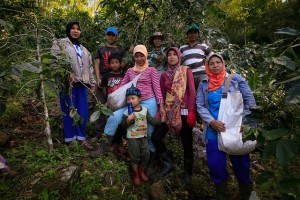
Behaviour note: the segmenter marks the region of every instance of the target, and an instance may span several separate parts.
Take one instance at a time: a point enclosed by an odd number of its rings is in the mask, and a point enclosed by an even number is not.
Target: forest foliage
[[[300,38],[299,34],[300,28],[299,17],[300,3],[296,0],[281,1],[275,0],[151,0],[121,0],[117,1],[101,0],[90,1],[82,0],[66,1],[68,0],[14,1],[5,0],[0,3],[0,28],[1,32],[0,41],[0,116],[5,112],[8,98],[25,98],[33,95],[39,100],[41,81],[45,81],[45,86],[48,90],[46,98],[51,107],[55,98],[56,87],[53,80],[54,72],[50,67],[51,58],[50,51],[53,40],[57,38],[65,37],[65,25],[70,21],[74,20],[79,21],[83,31],[81,41],[93,54],[98,46],[104,44],[104,32],[107,27],[114,26],[120,30],[120,35],[118,43],[126,49],[133,45],[141,43],[149,47],[148,38],[154,31],[162,31],[165,36],[165,45],[173,45],[178,46],[185,43],[187,26],[194,23],[199,25],[201,29],[201,40],[209,45],[214,51],[222,53],[226,59],[228,71],[240,73],[245,78],[254,92],[259,108],[254,109],[253,118],[257,121],[258,126],[249,130],[249,134],[255,136],[259,142],[258,148],[264,163],[276,160],[279,167],[278,171],[274,172],[267,170],[257,177],[256,183],[261,185],[264,190],[275,190],[284,199],[299,199],[299,190],[300,176],[294,174],[293,168],[299,168],[300,116],[299,102],[300,98]],[[61,71],[56,71],[64,76],[68,75]],[[61,65],[67,64],[62,58]],[[41,60],[37,59],[40,52]],[[36,40],[39,33],[39,41]]]

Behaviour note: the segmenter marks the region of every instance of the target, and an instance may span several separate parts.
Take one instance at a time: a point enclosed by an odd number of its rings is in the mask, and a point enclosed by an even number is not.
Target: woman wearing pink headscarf
[[[187,183],[191,180],[193,164],[194,161],[193,156],[193,147],[192,130],[196,123],[196,119],[195,115],[196,109],[196,94],[193,75],[191,69],[188,67],[180,65],[181,52],[175,47],[171,47],[166,51],[168,65],[167,69],[161,76],[160,82],[163,98],[164,99],[167,117],[167,123],[157,127],[151,138],[159,155],[163,159],[164,166],[161,172],[161,175],[165,175],[172,170],[173,166],[165,145],[163,139],[170,128],[174,130],[172,131],[178,132],[180,136],[184,151],[184,182]]]
[[[152,117],[155,117],[158,111],[158,104],[159,106],[159,110],[162,115],[165,115],[165,111],[163,103],[163,97],[161,91],[159,80],[159,76],[157,70],[153,67],[149,67],[147,58],[148,56],[148,51],[144,45],[138,45],[134,48],[133,53],[135,64],[133,68],[129,68],[126,73],[121,83],[121,86],[129,82],[134,79],[137,75],[142,74],[138,79],[136,87],[141,91],[142,97],[141,106],[145,106]],[[128,107],[124,107],[114,112],[114,115],[109,117],[106,125],[104,131],[105,134],[108,139],[108,142],[101,143],[98,149],[90,154],[93,157],[103,154],[107,149],[110,143],[112,137],[115,133],[118,126],[122,122],[122,118],[124,111]],[[153,126],[148,125],[148,134],[150,151],[154,153],[155,149],[150,139],[153,132]]]

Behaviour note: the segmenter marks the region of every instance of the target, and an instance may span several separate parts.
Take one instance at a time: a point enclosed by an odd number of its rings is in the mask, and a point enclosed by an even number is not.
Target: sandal
[[[85,148],[83,149],[89,150],[93,150],[93,146],[92,146],[88,143],[85,141],[80,141],[80,144]]]

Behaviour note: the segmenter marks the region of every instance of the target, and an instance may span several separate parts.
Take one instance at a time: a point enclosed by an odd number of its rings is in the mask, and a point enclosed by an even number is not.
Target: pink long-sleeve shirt
[[[194,80],[193,76],[192,71],[191,69],[187,69],[187,74],[186,72],[187,77],[186,92],[185,90],[184,98],[183,100],[185,104],[185,108],[183,109],[194,110],[195,112],[196,108],[196,93],[194,84]],[[166,92],[171,93],[171,89],[173,81],[173,80],[170,79],[166,72],[164,72],[161,76],[160,81],[161,89],[164,101],[165,101],[166,97]]]
[[[162,95],[160,86],[159,77],[157,70],[153,67],[148,67],[138,79],[137,84],[137,88],[139,88],[141,92],[142,96],[142,100],[146,100],[155,97],[158,104],[164,103],[163,102],[163,97]],[[134,71],[132,68],[129,68],[126,73],[121,83],[121,86],[129,82],[135,78],[139,73]]]

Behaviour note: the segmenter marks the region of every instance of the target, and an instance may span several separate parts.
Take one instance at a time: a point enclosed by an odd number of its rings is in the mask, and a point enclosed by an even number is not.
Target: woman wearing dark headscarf
[[[196,119],[195,115],[196,109],[196,94],[192,72],[190,68],[185,66],[180,65],[181,52],[175,47],[171,47],[166,51],[168,67],[166,71],[162,74],[160,81],[161,89],[165,105],[167,117],[167,123],[156,128],[151,138],[155,146],[158,153],[162,159],[164,164],[161,174],[163,175],[169,172],[173,167],[171,160],[167,152],[165,145],[162,140],[170,128],[177,132],[179,132],[184,151],[184,182],[188,183],[191,179],[193,164],[193,149],[192,130],[196,123]],[[176,109],[178,113],[176,114]]]
[[[197,109],[201,118],[204,120],[204,132],[206,139],[206,144],[207,160],[210,176],[216,187],[217,199],[230,199],[227,195],[227,188],[228,172],[226,166],[227,166],[226,162],[227,156],[225,152],[219,150],[218,145],[218,134],[222,134],[226,129],[226,124],[218,120],[218,116],[219,112],[222,94],[225,87],[225,83],[228,78],[225,68],[225,63],[222,57],[218,54],[213,54],[208,57],[205,68],[208,78],[200,83],[197,94]],[[239,186],[241,199],[248,200],[253,189],[253,188],[250,176],[250,160],[249,153],[245,155],[229,155],[235,176],[237,178]],[[250,113],[250,106],[256,105],[255,100],[250,88],[244,79],[239,74],[234,74],[230,82],[228,92],[235,92],[239,91],[242,95],[243,101],[243,117]]]
[[[94,92],[95,84],[91,55],[89,51],[82,45],[80,43],[79,39],[81,35],[81,30],[78,22],[69,22],[66,27],[66,31],[67,37],[62,39],[56,40],[52,47],[52,54],[56,56],[59,53],[65,53],[70,61],[71,69],[69,78],[69,82],[72,88],[71,90],[71,94],[65,94],[61,90],[60,95],[60,101],[61,109],[64,114],[63,119],[64,137],[67,144],[77,139],[84,148],[88,150],[92,150],[92,146],[86,142],[86,136],[85,129],[88,118],[88,102],[87,87],[91,87]],[[70,110],[72,106],[76,109],[81,118],[81,123],[75,126],[73,125],[74,121],[70,116]]]

